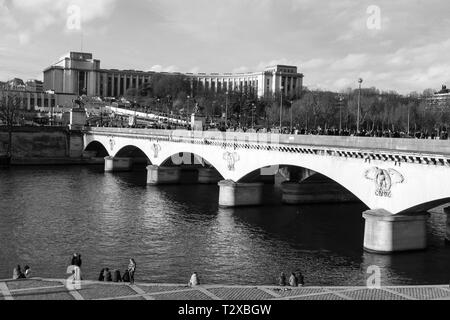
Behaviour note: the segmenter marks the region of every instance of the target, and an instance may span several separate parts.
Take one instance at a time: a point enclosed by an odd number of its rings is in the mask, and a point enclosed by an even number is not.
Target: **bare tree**
[[[10,158],[12,154],[12,143],[13,127],[17,122],[19,118],[20,112],[20,106],[21,102],[19,97],[15,94],[13,94],[7,91],[0,91],[0,119],[6,127],[8,133],[7,156]]]

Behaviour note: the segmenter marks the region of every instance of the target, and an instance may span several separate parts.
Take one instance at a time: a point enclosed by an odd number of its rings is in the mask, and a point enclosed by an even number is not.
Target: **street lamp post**
[[[292,111],[293,107],[293,101],[290,101],[290,130],[292,134],[293,128],[293,109]]]
[[[408,103],[408,116],[407,121],[408,129],[407,128],[408,139],[410,136],[410,106]]]
[[[339,116],[339,134],[341,134],[342,130],[342,106],[344,99],[340,94],[339,99],[339,107],[340,111]]]
[[[46,91],[47,94],[50,95],[50,120],[51,126],[54,126],[54,113],[53,98],[55,94],[55,92],[53,89],[51,90]]]
[[[283,108],[283,96],[284,86],[282,86],[281,89],[280,95],[281,99],[280,106],[280,133],[282,133],[282,124]]]
[[[134,105],[134,127],[137,127],[137,104],[135,100]]]
[[[189,127],[190,111],[190,96],[187,96],[187,124],[186,122],[187,126],[188,127]]]
[[[254,103],[252,103],[252,129],[254,129],[254,122],[255,124],[254,119],[254,115],[256,107]]]
[[[360,123],[360,117],[361,99],[361,88],[363,81],[363,80],[361,77],[358,81],[359,85],[358,106],[357,117],[357,134],[359,134],[360,130],[359,131]]]
[[[225,129],[228,129],[228,96],[229,92],[227,90],[226,92],[226,104],[225,119]]]

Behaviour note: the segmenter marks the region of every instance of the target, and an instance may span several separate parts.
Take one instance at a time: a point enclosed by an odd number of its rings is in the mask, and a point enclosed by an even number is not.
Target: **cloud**
[[[30,75],[46,66],[63,53],[78,45],[79,35],[65,31],[69,5],[79,5],[82,13],[81,19],[86,43],[95,55],[111,68],[136,69],[151,65],[148,61],[158,61],[151,69],[163,72],[189,71],[193,73],[202,72],[254,72],[274,64],[296,65],[305,76],[305,86],[335,90],[341,90],[349,86],[356,87],[358,77],[364,77],[364,85],[403,92],[420,91],[429,87],[439,88],[442,83],[448,83],[450,79],[449,69],[450,63],[446,61],[450,47],[450,37],[446,33],[450,24],[450,2],[442,0],[430,0],[425,6],[422,1],[322,0],[148,0],[144,1],[90,0],[0,0],[0,28],[6,31],[0,39],[0,59],[3,74],[26,74],[31,65]],[[382,21],[381,30],[368,30],[366,23],[368,18],[367,7],[374,4],[380,6]]]
[[[77,6],[80,10],[79,19],[83,25],[91,22],[97,19],[107,17],[112,11],[117,0],[60,0],[56,1],[50,0],[11,0],[7,7],[6,2],[3,0],[0,3],[0,23],[10,29],[16,30],[20,29],[20,33],[17,36],[20,45],[24,45],[28,44],[30,39],[37,34],[46,31],[49,27],[53,27],[60,31],[63,28],[67,28],[67,20],[73,17],[74,13],[67,10],[72,6]]]
[[[179,72],[179,68],[178,67],[173,65],[165,67],[161,65],[153,65],[149,70],[149,71],[158,72],[166,72],[170,73],[175,72]]]
[[[368,55],[366,54],[350,54],[345,57],[334,62],[331,66],[332,69],[337,70],[354,70],[362,68],[367,65],[367,64],[370,59]]]
[[[43,16],[47,18],[52,15],[54,21],[62,19],[65,20],[68,15],[68,8],[71,6],[78,6],[81,10],[81,17],[82,21],[87,22],[97,18],[107,17],[113,10],[116,0],[60,0],[56,1],[52,0],[12,0],[12,7],[27,12],[32,12],[35,14],[35,18],[38,19]]]
[[[4,0],[0,0],[0,25],[4,30],[13,29],[17,29],[19,26],[19,24],[16,20],[12,15],[8,5],[6,1]]]
[[[26,32],[20,32],[18,36],[19,38],[19,43],[22,45],[27,45],[29,43],[30,39],[30,35]]]
[[[249,67],[243,66],[236,68],[232,70],[232,73],[247,73],[251,71]]]

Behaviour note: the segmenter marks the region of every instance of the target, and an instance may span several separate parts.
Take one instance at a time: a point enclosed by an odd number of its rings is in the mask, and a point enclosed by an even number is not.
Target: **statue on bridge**
[[[201,115],[199,116],[203,115],[204,111],[204,108],[201,106],[200,105],[197,101],[194,108],[194,115]]]

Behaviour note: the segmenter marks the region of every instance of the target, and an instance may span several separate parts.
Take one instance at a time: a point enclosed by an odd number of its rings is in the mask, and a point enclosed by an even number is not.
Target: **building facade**
[[[43,87],[43,82],[38,80],[29,80],[25,82],[21,79],[16,78],[0,84],[0,99],[4,96],[13,96],[18,98],[20,102],[20,109],[23,111],[28,111],[32,112],[38,110],[54,108],[59,105],[71,106],[73,101],[77,96],[73,94],[56,94],[52,92],[44,92]]]
[[[36,92],[21,90],[11,90],[0,90],[0,99],[5,95],[11,97],[9,96],[14,96],[18,98],[20,102],[20,110],[33,112],[39,109],[47,109],[54,108],[58,105],[62,105],[68,102],[62,99],[56,95],[50,94],[43,92]]]
[[[119,97],[124,95],[128,89],[140,89],[158,73],[132,70],[101,69],[100,60],[94,59],[92,53],[71,52],[60,58],[58,62],[44,70],[44,91],[51,90],[59,94],[69,94],[108,97]],[[191,94],[193,95],[202,90],[211,90],[215,92],[224,92],[237,91],[253,93],[259,97],[282,93],[286,96],[291,97],[300,96],[303,84],[303,74],[299,73],[296,66],[275,65],[260,72],[235,74],[229,73],[222,74],[216,73],[209,74],[201,73],[196,74],[190,73],[161,73],[159,74],[178,75],[185,76],[191,83]]]
[[[450,106],[450,89],[447,89],[447,85],[443,85],[441,90],[435,93],[432,97],[428,98],[427,99],[428,103],[432,105],[443,106]]]

